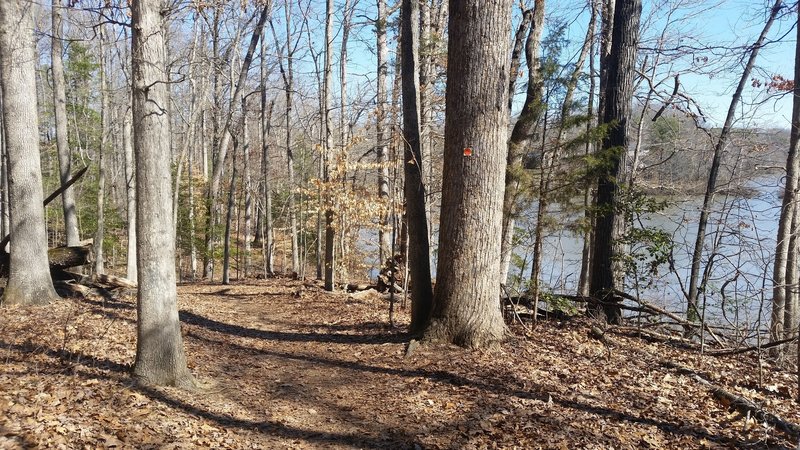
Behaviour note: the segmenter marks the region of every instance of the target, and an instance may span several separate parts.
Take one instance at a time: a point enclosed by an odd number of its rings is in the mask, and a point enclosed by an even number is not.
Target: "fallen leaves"
[[[794,378],[774,369],[765,371],[764,388],[757,388],[757,367],[751,355],[708,359],[670,347],[614,334],[612,351],[603,343],[589,337],[590,323],[578,320],[565,325],[540,322],[528,339],[512,339],[497,353],[468,352],[448,346],[421,346],[405,359],[405,341],[399,330],[388,327],[386,302],[378,296],[349,297],[322,293],[319,288],[298,281],[278,279],[230,286],[195,284],[180,286],[181,315],[189,363],[201,385],[197,392],[136,387],[127,373],[135,355],[135,305],[132,297],[68,299],[40,308],[6,307],[0,329],[0,448],[388,448],[710,448],[792,446],[779,435],[752,421],[728,415],[703,387],[663,365],[672,360],[707,374],[713,381],[767,406],[790,421],[800,422],[800,413],[793,403]],[[407,324],[406,312],[399,311],[400,323]],[[302,299],[292,295],[302,289]]]

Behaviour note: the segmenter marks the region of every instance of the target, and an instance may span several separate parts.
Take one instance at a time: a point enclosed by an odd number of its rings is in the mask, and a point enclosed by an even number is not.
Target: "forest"
[[[398,448],[425,449],[542,448],[800,448],[800,85],[800,2],[777,0],[42,0],[0,0],[0,448]]]

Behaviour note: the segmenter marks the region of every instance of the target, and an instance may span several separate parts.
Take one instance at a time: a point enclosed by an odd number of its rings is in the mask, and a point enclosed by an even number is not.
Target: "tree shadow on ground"
[[[304,333],[261,330],[217,321],[186,310],[181,310],[179,314],[180,320],[184,323],[201,327],[208,330],[240,337],[274,341],[297,342],[309,342],[355,344],[373,344],[404,343],[408,338],[403,334],[390,334],[386,333],[376,334],[350,334],[328,333]],[[370,331],[369,327],[364,331]],[[323,325],[319,326],[328,327]]]
[[[120,388],[124,387],[134,389],[143,394],[172,408],[213,422],[222,427],[238,429],[247,432],[258,432],[274,438],[290,440],[300,440],[319,445],[342,444],[358,448],[394,448],[413,447],[414,437],[397,430],[386,431],[379,428],[368,431],[381,437],[372,437],[363,432],[353,433],[339,433],[304,429],[271,420],[258,421],[242,419],[226,414],[212,412],[175,397],[155,387],[135,383],[127,376],[130,372],[131,366],[108,359],[66,350],[57,350],[31,344],[14,344],[0,341],[0,348],[19,352],[23,354],[41,353],[58,360],[70,370],[60,369],[59,373],[90,379],[101,377],[118,384]],[[100,373],[83,369],[81,367],[104,370]],[[36,448],[33,446],[23,448]]]
[[[697,439],[703,439],[723,445],[735,447],[752,446],[752,443],[710,433],[706,428],[658,418],[644,416],[566,398],[551,396],[554,390],[538,383],[526,389],[516,388],[492,373],[486,373],[479,377],[473,378],[444,370],[419,368],[411,369],[380,366],[351,361],[248,347],[232,342],[215,340],[189,332],[190,337],[206,342],[231,347],[234,351],[253,352],[281,359],[298,361],[331,368],[416,379],[423,378],[433,383],[458,387],[471,387],[488,394],[494,394],[495,399],[491,399],[489,395],[482,396],[484,405],[495,404],[495,412],[504,406],[503,396],[507,401],[511,398],[535,400],[545,403],[549,401],[571,410],[580,411],[602,417],[611,421],[620,421],[654,427],[673,436],[681,435]],[[553,419],[546,419],[549,427]]]
[[[595,405],[562,396],[552,396],[553,388],[535,383],[531,386],[521,387],[495,373],[483,373],[479,376],[467,376],[447,370],[383,366],[359,362],[242,345],[228,340],[213,339],[190,328],[184,335],[198,342],[228,347],[231,354],[242,352],[355,372],[346,376],[358,376],[359,372],[415,379],[425,379],[435,385],[462,387],[467,386],[482,392],[478,406],[489,409],[501,407],[513,398],[552,402],[568,410],[580,411],[614,422],[624,422],[654,427],[669,435],[689,437],[694,440],[703,439],[727,446],[736,447],[753,446],[752,442],[713,434],[700,425],[693,425],[658,417],[651,417],[600,405]],[[256,431],[280,438],[300,439],[319,444],[343,443],[363,447],[378,447],[395,446],[402,441],[404,446],[414,442],[413,436],[400,432],[380,438],[366,437],[363,432],[350,434],[305,430],[274,421],[253,421],[210,412],[153,388],[139,386],[143,393],[170,406],[215,422],[222,426]],[[404,343],[405,335],[376,334],[374,324],[366,323],[362,332],[374,332],[360,335],[266,331],[218,321],[185,310],[180,312],[180,318],[186,324],[211,331],[240,337],[277,342],[312,342],[346,344]],[[56,350],[28,345],[11,344],[0,341],[0,347],[25,353],[40,352],[74,365],[104,369],[116,374],[129,373],[130,366],[109,360],[66,350]],[[127,309],[133,307],[124,303],[113,305],[87,301],[107,313],[119,318],[111,309]],[[544,412],[541,418],[543,428],[550,429],[562,419],[550,417]],[[342,327],[329,326],[332,331]]]

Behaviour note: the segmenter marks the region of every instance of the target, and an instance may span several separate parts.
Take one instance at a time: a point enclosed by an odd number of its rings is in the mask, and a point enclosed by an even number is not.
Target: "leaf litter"
[[[766,365],[760,386],[758,363],[753,354],[706,357],[662,343],[653,343],[610,329],[607,343],[591,338],[591,321],[541,322],[530,332],[513,329],[507,342],[491,352],[470,352],[447,345],[422,345],[405,358],[407,311],[398,311],[398,328],[389,328],[387,300],[379,295],[328,294],[313,283],[278,278],[228,285],[194,283],[179,286],[179,308],[188,362],[200,385],[196,392],[133,385],[129,372],[135,356],[135,296],[131,291],[105,296],[69,297],[44,307],[5,307],[0,325],[0,448],[231,449],[314,448],[505,449],[752,448],[796,448],[798,443],[782,433],[731,412],[711,397],[707,388],[673,369],[674,364],[690,368],[715,384],[760,405],[788,421],[800,423],[800,408],[791,400],[797,395],[796,380],[790,372]]]

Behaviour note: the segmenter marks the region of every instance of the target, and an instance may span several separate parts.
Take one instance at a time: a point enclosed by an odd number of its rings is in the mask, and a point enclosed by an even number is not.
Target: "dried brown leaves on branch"
[[[790,422],[800,423],[800,410],[791,402],[797,386],[793,375],[766,366],[761,386],[753,354],[706,358],[659,343],[648,343],[631,334],[607,330],[602,341],[590,336],[591,324],[578,320],[540,323],[526,338],[512,337],[495,353],[473,353],[450,347],[421,346],[407,359],[403,334],[387,326],[387,304],[381,297],[328,294],[303,282],[277,279],[246,285],[188,285],[180,287],[180,306],[190,368],[203,386],[196,392],[136,387],[128,374],[135,352],[135,299],[112,290],[97,290],[44,307],[5,307],[0,325],[0,448],[382,448],[558,448],[794,448],[797,443],[783,433],[741,416],[715,400],[709,388],[692,378],[698,376]],[[675,365],[693,370],[692,376],[675,370]]]

